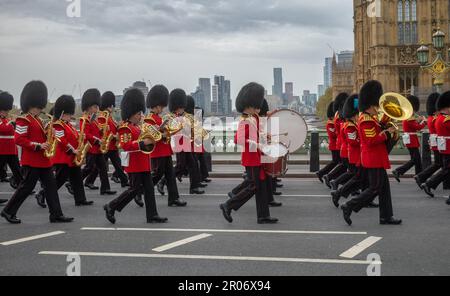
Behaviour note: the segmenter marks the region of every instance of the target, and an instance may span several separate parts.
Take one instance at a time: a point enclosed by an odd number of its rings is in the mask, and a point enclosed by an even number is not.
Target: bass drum
[[[272,135],[271,140],[272,143],[282,143],[287,148],[289,153],[294,153],[301,148],[304,144],[306,140],[308,132],[308,127],[303,117],[297,112],[292,110],[286,109],[282,109],[274,112],[268,117],[267,122],[267,132]]]
[[[288,162],[289,156],[288,149],[283,144],[279,143],[277,144],[273,144],[264,146],[262,150],[263,155],[262,160],[262,165],[264,170],[269,176],[274,177],[284,177],[288,170]]]

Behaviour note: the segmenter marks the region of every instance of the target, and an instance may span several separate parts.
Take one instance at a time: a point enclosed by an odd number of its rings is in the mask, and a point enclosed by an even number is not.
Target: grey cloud
[[[293,0],[249,0],[245,1],[239,0],[142,0],[129,1],[123,0],[82,0],[82,18],[73,20],[66,17],[65,12],[68,3],[64,0],[2,0],[0,5],[1,11],[19,16],[41,18],[65,24],[81,25],[100,33],[105,32],[112,34],[124,34],[153,35],[183,33],[204,34],[262,31],[269,27],[287,26],[302,27],[325,31],[341,29],[349,25],[348,19],[351,15],[346,6],[342,5],[342,0],[317,0],[313,2]]]

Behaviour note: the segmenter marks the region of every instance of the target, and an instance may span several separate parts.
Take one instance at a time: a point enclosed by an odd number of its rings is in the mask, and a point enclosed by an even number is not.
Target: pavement
[[[422,276],[437,275],[450,276],[450,207],[445,205],[444,196],[449,193],[438,190],[436,199],[428,199],[409,178],[400,184],[391,180],[395,216],[404,219],[403,226],[382,226],[378,224],[378,209],[366,209],[353,216],[354,226],[348,227],[343,220],[342,213],[331,204],[329,190],[315,179],[284,179],[283,196],[276,199],[284,203],[282,208],[271,209],[272,216],[279,218],[281,223],[274,225],[260,225],[256,223],[255,203],[253,199],[238,212],[233,212],[234,224],[229,224],[224,220],[218,207],[220,203],[226,200],[226,194],[241,179],[214,179],[204,196],[188,196],[187,179],[178,186],[188,204],[186,208],[167,208],[167,197],[156,196],[160,215],[168,217],[169,223],[162,225],[146,224],[144,210],[132,203],[121,213],[117,213],[117,225],[112,225],[106,221],[102,207],[112,197],[100,197],[96,191],[87,191],[89,199],[95,200],[95,205],[87,208],[77,208],[65,189],[60,190],[60,198],[65,214],[76,218],[74,223],[62,225],[48,224],[48,210],[38,208],[34,198],[30,197],[24,204],[18,215],[24,222],[20,225],[10,225],[0,219],[0,275],[65,276],[68,270],[79,270],[81,275],[102,276],[128,275],[175,276],[299,276],[305,275],[334,276],[366,276],[368,271],[387,276],[399,275]],[[12,190],[4,182],[0,187],[0,198],[10,198]],[[79,268],[72,269],[70,253],[80,256]],[[122,191],[115,183],[113,189]]]

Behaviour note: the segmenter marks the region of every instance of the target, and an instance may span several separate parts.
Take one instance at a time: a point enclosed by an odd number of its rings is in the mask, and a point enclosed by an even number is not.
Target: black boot
[[[49,217],[50,223],[70,223],[74,221],[74,218],[62,216],[57,217],[51,216]]]
[[[429,197],[434,198],[435,196],[432,191],[430,187],[429,189],[429,187],[426,183],[422,185],[422,187],[424,191]]]
[[[205,194],[205,191],[198,189],[200,188],[194,188],[196,189],[191,189],[190,192],[190,194],[202,195]]]
[[[10,215],[3,211],[0,215],[1,215],[1,217],[5,218],[5,220],[11,224],[20,224],[21,222],[22,221],[15,216],[11,215]]]
[[[161,224],[166,223],[168,222],[168,218],[167,218],[156,216],[153,217],[152,217],[148,219],[147,218],[147,223],[148,223],[152,224],[150,223]]]
[[[319,172],[316,172],[316,175],[320,182],[323,183],[324,183],[323,177],[321,176]]]
[[[86,201],[77,202],[74,204],[78,207],[85,206],[90,206],[94,204],[94,202],[93,201],[89,201],[85,200]]]
[[[352,225],[351,215],[352,213],[352,209],[350,208],[345,204],[341,206],[341,210],[342,209],[345,222],[350,226]]]
[[[111,180],[115,183],[117,184],[121,183],[119,178],[116,176],[112,176]]]
[[[142,207],[140,208],[144,207],[144,203],[142,197],[142,195],[138,194],[140,195],[136,195],[134,199],[135,203],[140,207]]]
[[[333,191],[331,192],[332,200],[332,201],[335,207],[338,208],[339,208],[339,205],[340,195],[338,191]]]
[[[233,218],[231,216],[231,211],[232,211],[226,204],[222,204],[221,203],[220,208],[222,211],[224,217],[226,221],[229,221],[227,222],[231,223],[233,222]]]
[[[66,183],[65,186],[67,189],[70,195],[71,193],[72,197],[74,195],[74,191],[70,183]]]
[[[387,219],[380,219],[380,224],[383,225],[400,225],[402,224],[402,220],[393,218],[392,216],[391,218]]]
[[[42,190],[37,194],[35,195],[36,201],[37,199],[37,204],[42,208],[47,208],[47,206],[45,200],[44,193]]]
[[[9,201],[5,199],[0,199],[0,205],[4,204]]]
[[[165,194],[165,189],[164,191],[165,184],[162,180],[158,182],[157,185],[157,190],[163,197]]]
[[[423,185],[419,177],[420,176],[415,175],[417,176],[414,176],[414,178],[416,182],[416,183],[422,191],[423,189]]]
[[[282,203],[281,202],[273,201],[271,202],[269,202],[269,207],[282,207]]]
[[[168,206],[171,207],[185,207],[187,206],[187,202],[183,200],[179,199],[176,200],[171,202],[169,202]]]
[[[257,223],[260,224],[274,224],[278,223],[279,220],[276,218],[270,217],[266,217],[264,218],[258,218]]]
[[[100,196],[101,195],[116,195],[117,193],[116,191],[106,190],[108,191],[101,192]]]
[[[393,171],[392,172],[392,173],[394,177],[397,181],[399,183],[401,182],[400,177],[401,179],[401,176],[399,172],[395,170]]]
[[[447,205],[450,205],[450,196],[446,202]]]
[[[116,222],[115,215],[114,217],[115,211],[111,209],[109,205],[105,205],[104,208],[106,216],[106,218],[110,223],[115,224]]]
[[[97,190],[100,188],[98,187],[93,184],[85,184],[84,186],[92,190]]]

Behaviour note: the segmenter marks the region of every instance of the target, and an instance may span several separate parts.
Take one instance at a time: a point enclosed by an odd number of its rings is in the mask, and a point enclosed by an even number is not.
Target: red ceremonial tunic
[[[385,133],[381,134],[382,128],[377,118],[374,117],[366,113],[362,113],[359,118],[358,123],[359,129],[359,133],[361,145],[361,160],[363,168],[379,168],[390,169],[390,163],[389,156],[386,144],[388,137]]]
[[[416,118],[412,118],[412,119],[404,121],[403,122],[403,132],[409,134],[410,138],[410,144],[408,144],[404,145],[408,148],[418,148],[420,147],[419,138],[417,134],[419,132],[424,129],[426,125],[425,123],[421,124],[417,122]]]
[[[52,162],[44,154],[44,150],[38,150],[38,145],[46,143],[47,139],[43,124],[39,117],[35,117],[28,113],[27,115],[17,118],[16,122],[15,141],[16,145],[22,147],[22,150],[20,160],[22,166],[27,166],[37,168],[48,168],[52,167]]]
[[[64,164],[70,167],[75,167],[74,161],[75,157],[74,151],[78,149],[78,139],[79,135],[77,130],[73,127],[71,123],[60,120],[54,123],[55,134],[59,141],[56,152],[55,156],[53,159],[53,164]]]
[[[436,121],[436,129],[438,136],[438,142],[441,141],[445,141],[446,145],[445,143],[446,148],[445,150],[439,149],[439,150],[441,154],[450,155],[450,116],[445,114],[439,114],[439,115]]]
[[[433,115],[434,116],[429,116],[427,121],[428,127],[430,134],[430,146],[433,151],[438,151],[437,140],[437,132],[435,124],[436,124],[437,116]]]
[[[327,132],[329,141],[329,149],[330,151],[334,151],[338,150],[337,147],[337,135],[335,127],[334,122],[333,120],[328,120],[326,127]]]
[[[344,122],[346,123],[341,124],[341,129],[340,133],[341,137],[341,145],[340,154],[341,158],[348,159],[349,157],[348,144],[347,139],[347,135],[345,131],[347,127],[348,122]]]
[[[126,122],[120,126],[118,131],[120,140],[120,146],[124,151],[129,153],[129,166],[124,168],[127,173],[141,173],[145,172],[150,173],[151,169],[150,159],[150,155],[142,152],[138,139],[141,133],[140,127],[136,125],[129,122]]]
[[[339,113],[336,113],[334,120],[334,125],[337,139],[336,144],[336,150],[340,151],[342,143],[342,137],[341,132],[342,128],[341,125],[345,123],[344,122],[343,119],[340,118]]]
[[[153,159],[157,158],[168,157],[173,155],[173,152],[170,143],[167,144],[164,138],[163,140],[157,143],[156,142],[155,148],[150,157]],[[154,126],[158,129],[160,128],[163,123],[163,120],[158,114],[152,113],[144,119],[146,123]]]
[[[8,119],[4,118],[0,118],[0,155],[17,155],[17,148],[14,139],[15,129],[13,125]]]
[[[243,151],[241,155],[241,162],[242,166],[247,167],[256,167],[261,166],[261,151],[249,143],[249,139],[254,142],[259,143],[259,119],[257,116],[253,116],[243,115],[239,123],[237,132],[236,136],[237,144],[243,148]]]
[[[100,145],[95,142],[100,141],[101,141],[102,136],[101,135],[101,130],[99,124],[97,120],[92,120],[86,115],[84,115],[84,116],[80,118],[80,131],[83,124],[85,124],[85,128],[84,132],[85,132],[86,139],[91,145],[92,146],[89,151],[90,154],[101,154],[100,149]]]
[[[353,122],[347,122],[346,128],[345,131],[345,135],[348,147],[349,163],[358,166],[362,165],[361,164],[361,150],[360,145],[361,145],[359,137],[358,128]]]

